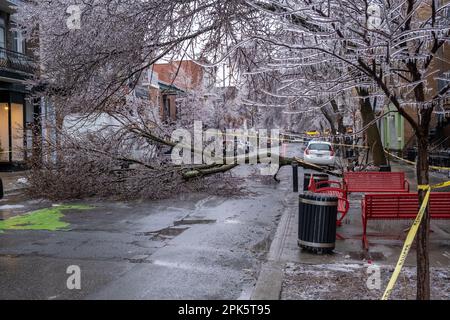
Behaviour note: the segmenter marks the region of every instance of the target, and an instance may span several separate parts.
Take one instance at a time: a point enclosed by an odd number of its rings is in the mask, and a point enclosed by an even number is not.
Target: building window
[[[24,39],[21,32],[15,31],[13,33],[14,37],[13,46],[13,51],[15,51],[23,54],[25,51]]]
[[[169,120],[170,116],[170,102],[167,95],[163,95],[162,97],[163,101],[163,119],[165,120]]]
[[[2,18],[0,18],[0,48],[6,48],[6,31],[5,20]]]
[[[17,23],[13,21],[12,20],[10,24],[11,28],[12,40],[12,50],[19,53],[25,53],[25,40],[22,33],[18,28]]]
[[[447,87],[447,85],[450,80],[440,79],[438,79],[438,91],[442,90],[446,85]]]

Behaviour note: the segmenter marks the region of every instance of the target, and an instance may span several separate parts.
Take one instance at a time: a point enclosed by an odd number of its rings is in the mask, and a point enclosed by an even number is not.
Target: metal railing
[[[34,63],[32,59],[28,56],[24,54],[3,48],[0,48],[0,68],[5,68],[10,69],[14,71],[19,71],[30,74],[34,73]]]

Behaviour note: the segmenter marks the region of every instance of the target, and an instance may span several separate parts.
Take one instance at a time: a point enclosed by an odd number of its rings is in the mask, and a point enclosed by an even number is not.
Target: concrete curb
[[[28,188],[26,187],[18,187],[20,188],[9,189],[4,191],[4,195],[6,196],[7,195],[15,194],[15,193],[24,191]]]
[[[251,300],[279,300],[281,295],[283,276],[283,267],[284,263],[281,260],[283,249],[286,241],[288,228],[292,220],[295,216],[296,205],[297,194],[290,194],[285,199],[285,210],[280,220],[273,240],[268,253],[267,260],[262,266],[255,287],[251,296]]]
[[[270,261],[264,263],[262,267],[254,290],[251,296],[250,300],[279,300],[280,298],[282,287],[283,275],[282,264],[278,262]]]

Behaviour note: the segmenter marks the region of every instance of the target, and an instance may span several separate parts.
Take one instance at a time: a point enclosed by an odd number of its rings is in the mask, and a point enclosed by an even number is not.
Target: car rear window
[[[332,150],[331,145],[320,143],[313,143],[308,146],[308,149],[313,150],[331,151]]]

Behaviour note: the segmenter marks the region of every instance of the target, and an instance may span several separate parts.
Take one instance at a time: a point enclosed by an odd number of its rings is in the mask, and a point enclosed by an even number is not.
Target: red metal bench
[[[367,229],[367,224],[368,220],[414,219],[417,215],[419,208],[418,193],[394,193],[389,194],[365,194],[362,200],[363,247],[368,250]],[[450,219],[450,192],[432,192],[430,195],[429,211],[432,219]]]
[[[409,192],[409,184],[405,178],[405,172],[345,172],[343,180],[345,189],[347,193],[356,192]]]
[[[309,191],[317,193],[324,193],[329,194],[338,198],[338,211],[341,215],[337,220],[337,225],[340,226],[342,225],[342,221],[346,215],[349,209],[349,202],[347,199],[347,195],[345,191],[341,187],[341,183],[338,181],[319,181],[315,182],[311,174],[310,182],[308,188]],[[328,187],[319,187],[324,184]],[[335,184],[339,187],[332,187],[333,184]]]

